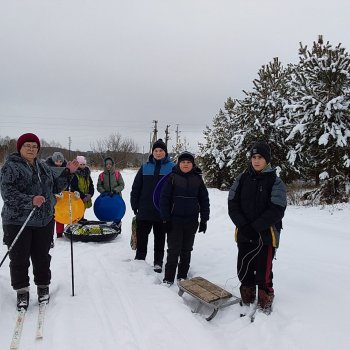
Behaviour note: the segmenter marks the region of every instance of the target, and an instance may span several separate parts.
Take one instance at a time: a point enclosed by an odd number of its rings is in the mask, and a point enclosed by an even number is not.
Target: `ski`
[[[26,311],[26,310],[22,308],[18,313],[12,339],[10,347],[10,350],[18,349],[21,337],[23,327]]]
[[[45,302],[41,302],[43,303],[39,303],[38,317],[37,320],[36,339],[40,339],[43,338],[43,329],[44,325],[45,313],[47,303]]]

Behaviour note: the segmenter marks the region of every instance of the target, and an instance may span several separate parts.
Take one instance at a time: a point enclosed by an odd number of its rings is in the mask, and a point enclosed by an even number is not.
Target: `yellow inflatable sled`
[[[79,199],[75,198],[74,193],[67,191],[62,192],[63,196],[62,198],[57,198],[57,202],[55,206],[55,220],[60,223],[65,224],[76,223],[84,216],[85,208],[83,201],[79,197]],[[71,202],[71,206],[72,218],[70,218],[70,200]]]

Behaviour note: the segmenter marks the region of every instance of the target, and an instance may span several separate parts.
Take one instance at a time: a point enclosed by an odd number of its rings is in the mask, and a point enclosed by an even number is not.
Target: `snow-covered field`
[[[70,244],[67,239],[58,239],[52,252],[52,271],[51,300],[47,309],[43,340],[35,340],[35,333],[37,312],[36,289],[32,286],[31,302],[24,325],[20,349],[83,350],[115,349],[132,350],[192,350],[196,349],[241,350],[262,349],[295,350],[328,350],[334,348],[347,349],[350,342],[349,322],[350,306],[348,300],[350,285],[350,205],[321,208],[287,207],[280,247],[274,264],[275,300],[273,313],[269,316],[257,312],[255,323],[250,323],[248,319],[239,317],[239,306],[235,305],[219,311],[218,316],[208,323],[201,315],[190,313],[194,303],[190,296],[178,297],[176,284],[167,289],[159,284],[162,275],[154,273],[151,265],[153,254],[153,236],[150,234],[149,251],[146,262],[133,260],[134,254],[129,245],[132,214],[129,203],[129,195],[135,171],[126,170],[122,172],[126,185],[123,195],[127,205],[127,211],[123,221],[123,233],[110,243],[74,243],[75,297],[71,295]],[[227,214],[227,193],[210,188],[211,217],[206,234],[197,234],[191,263],[190,276],[201,276],[227,289],[237,296],[239,283],[236,277],[236,261],[237,251],[233,236],[234,227]],[[8,259],[0,269],[0,350],[9,348],[17,312],[15,308],[15,293],[10,287]],[[90,208],[84,216],[88,219],[96,219]],[[1,259],[6,251],[5,246],[0,245]],[[93,179],[96,184],[98,172],[93,172]],[[203,314],[208,315],[209,311],[203,308]]]

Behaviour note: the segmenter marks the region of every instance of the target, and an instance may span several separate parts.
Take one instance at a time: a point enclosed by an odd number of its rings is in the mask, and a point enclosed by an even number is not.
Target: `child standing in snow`
[[[114,166],[114,162],[112,158],[108,157],[104,159],[104,171],[100,174],[98,179],[97,188],[98,192],[102,195],[108,195],[113,196],[113,194],[117,194],[121,196],[121,193],[125,186],[124,181],[121,174]]]
[[[280,231],[282,227],[282,219],[287,205],[285,185],[276,174],[276,169],[271,167],[270,163],[271,157],[271,151],[269,145],[263,141],[257,141],[250,150],[250,163],[247,170],[238,176],[229,192],[228,205],[229,215],[236,227],[235,237],[238,245],[237,273],[241,282],[240,291],[243,305],[248,306],[256,300],[256,284],[258,287],[258,307],[266,313],[270,313],[274,297],[272,263],[279,240]]]
[[[46,163],[47,165],[51,167],[53,172],[55,173],[59,176],[66,166],[67,162],[64,158],[63,154],[60,152],[54,152],[52,156],[47,158]],[[61,238],[63,234],[64,230],[64,224],[55,221],[56,227],[56,232],[57,238]],[[56,196],[58,197],[61,195],[59,194]],[[54,233],[53,231],[53,235],[54,237]],[[52,241],[52,245],[53,247],[53,243]]]
[[[71,181],[70,190],[77,196],[76,192],[78,192],[80,197],[83,201],[86,209],[92,207],[92,201],[91,199],[94,193],[94,187],[93,182],[91,176],[91,172],[87,164],[86,158],[83,156],[77,156],[76,159],[79,163],[79,167],[75,173]]]
[[[199,225],[199,232],[206,232],[210,209],[208,192],[201,175],[200,169],[195,166],[193,155],[188,152],[184,152],[178,156],[178,162],[165,182],[160,197],[160,207],[161,217],[166,228],[168,249],[167,252],[167,261],[165,267],[165,273],[163,282],[166,286],[173,284],[177,270],[177,280],[186,279],[190,265],[191,255],[196,233]],[[198,224],[198,219],[199,213],[201,220]]]

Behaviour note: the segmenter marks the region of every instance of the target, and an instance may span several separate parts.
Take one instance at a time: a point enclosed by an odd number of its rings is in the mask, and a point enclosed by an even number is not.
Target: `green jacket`
[[[107,192],[110,193],[116,193],[120,195],[121,195],[121,191],[124,189],[125,185],[124,181],[120,172],[113,167],[112,167],[110,171],[108,171],[105,166],[105,168],[103,172],[99,174],[97,186],[97,191],[101,193]]]

